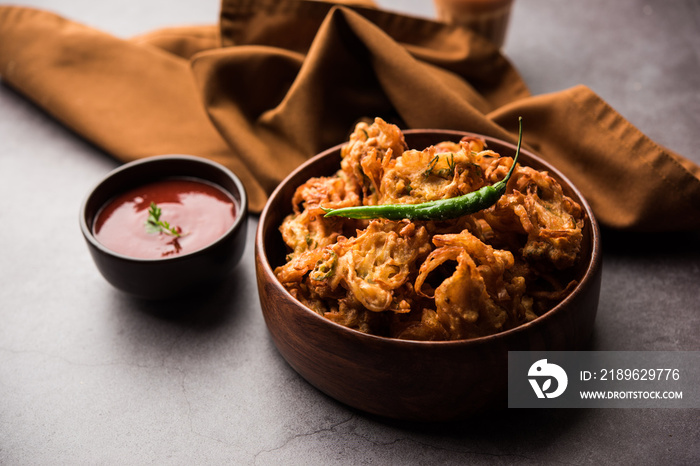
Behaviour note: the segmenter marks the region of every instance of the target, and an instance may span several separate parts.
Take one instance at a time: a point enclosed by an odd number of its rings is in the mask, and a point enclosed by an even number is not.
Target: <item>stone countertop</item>
[[[196,302],[184,300],[167,309],[126,297],[107,285],[92,263],[78,228],[78,207],[90,188],[119,163],[65,128],[13,90],[0,87],[0,464],[451,464],[455,463],[518,464],[696,464],[700,463],[700,429],[698,410],[663,409],[513,410],[460,423],[419,425],[381,419],[342,406],[310,386],[283,361],[267,334],[256,292],[252,241],[257,222],[250,222],[248,248],[231,284]],[[582,83],[591,88],[652,139],[700,164],[700,3],[693,1],[636,0],[569,2],[552,0],[516,0],[504,50],[535,94],[561,90]],[[603,231],[604,267],[600,305],[591,350],[700,350],[700,248],[697,233],[673,236],[629,235]],[[123,0],[119,2],[36,0],[12,2],[49,10],[122,37],[176,24],[217,22],[218,1]],[[430,1],[378,1],[382,7],[428,17],[434,14]],[[188,312],[196,303],[197,315]]]

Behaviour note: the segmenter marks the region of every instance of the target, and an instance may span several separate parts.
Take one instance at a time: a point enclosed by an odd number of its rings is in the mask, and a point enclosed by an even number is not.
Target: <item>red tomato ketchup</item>
[[[107,248],[126,256],[144,259],[157,259],[176,256],[196,251],[216,241],[232,226],[236,217],[236,204],[233,198],[217,186],[198,180],[187,178],[171,178],[143,185],[125,192],[105,204],[96,215],[93,227],[93,233],[96,239]],[[161,210],[160,220],[166,221],[180,232],[180,237],[164,232],[154,232],[146,227],[151,203],[155,203]]]

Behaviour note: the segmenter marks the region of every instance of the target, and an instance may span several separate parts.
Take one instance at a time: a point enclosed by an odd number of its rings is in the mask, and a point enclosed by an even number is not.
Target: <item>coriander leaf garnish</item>
[[[423,176],[427,178],[428,177],[432,174],[433,170],[433,169],[439,160],[440,159],[439,155],[435,155],[431,160],[428,165],[428,168],[423,172]]]
[[[166,221],[160,219],[161,213],[161,209],[152,201],[148,212],[149,216],[145,224],[148,234],[164,233],[179,237],[181,237],[180,228],[171,225]]]

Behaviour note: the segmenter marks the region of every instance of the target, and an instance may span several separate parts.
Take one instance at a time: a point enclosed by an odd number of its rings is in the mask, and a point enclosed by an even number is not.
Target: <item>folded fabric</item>
[[[585,86],[533,97],[515,69],[494,45],[468,30],[359,5],[297,0],[223,0],[219,25],[168,28],[123,40],[42,10],[0,6],[0,73],[3,81],[28,97],[68,127],[122,161],[166,153],[186,153],[207,157],[228,166],[241,177],[250,195],[251,211],[260,212],[270,192],[291,170],[316,153],[345,140],[357,120],[379,116],[404,128],[439,128],[465,130],[512,141],[516,140],[518,116],[523,116],[526,145],[564,172],[588,199],[600,223],[616,229],[644,231],[674,231],[700,228],[700,168],[681,156],[655,144]]]

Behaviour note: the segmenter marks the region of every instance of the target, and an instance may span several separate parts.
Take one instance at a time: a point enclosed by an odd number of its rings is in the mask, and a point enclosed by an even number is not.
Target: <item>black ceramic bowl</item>
[[[164,155],[151,157],[125,164],[111,172],[91,190],[80,208],[80,227],[96,266],[105,279],[116,288],[134,296],[150,299],[166,299],[192,294],[219,283],[228,276],[241,257],[246,243],[248,212],[247,196],[243,185],[236,175],[220,164],[198,157],[182,155]],[[233,224],[224,234],[211,244],[193,252],[156,259],[142,259],[130,257],[110,250],[99,242],[93,234],[94,221],[100,209],[117,195],[141,185],[163,179],[180,177],[190,178],[213,184],[231,195],[236,205],[236,216]]]
[[[294,298],[279,282],[273,272],[275,267],[284,264],[287,250],[278,229],[284,218],[292,209],[291,202],[295,189],[311,177],[332,175],[340,166],[340,145],[317,155],[288,176],[272,194],[260,217],[255,242],[256,269],[260,301],[267,327],[280,353],[298,373],[317,388],[334,398],[355,408],[390,418],[423,421],[442,421],[466,418],[475,414],[507,406],[508,351],[563,351],[584,349],[591,336],[598,306],[601,272],[600,232],[590,207],[579,191],[556,169],[529,151],[521,151],[519,163],[541,170],[546,170],[560,182],[565,193],[581,204],[587,217],[583,235],[581,259],[573,272],[579,283],[564,300],[543,315],[519,327],[497,334],[469,340],[429,342],[401,340],[370,335],[342,326],[319,315]],[[404,132],[409,147],[420,149],[445,140],[459,141],[463,136],[475,134],[441,130],[409,130]],[[489,148],[505,156],[514,156],[515,145],[484,136]]]

